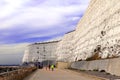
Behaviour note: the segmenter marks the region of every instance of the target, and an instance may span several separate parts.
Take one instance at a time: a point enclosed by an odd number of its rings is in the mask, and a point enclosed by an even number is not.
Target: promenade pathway
[[[103,80],[105,79],[101,79],[94,76],[92,76],[85,74],[76,72],[69,70],[63,69],[65,70],[57,69],[53,70],[55,71],[51,71],[43,69],[39,69],[32,74],[24,79],[25,80]]]

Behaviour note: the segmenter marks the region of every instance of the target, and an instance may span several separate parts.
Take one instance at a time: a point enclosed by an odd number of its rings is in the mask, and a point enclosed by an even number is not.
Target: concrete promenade
[[[93,76],[81,73],[76,72],[69,70],[63,69],[65,70],[57,69],[53,70],[55,71],[51,71],[43,69],[39,69],[32,74],[24,79],[25,80],[106,80],[104,79],[103,79]]]

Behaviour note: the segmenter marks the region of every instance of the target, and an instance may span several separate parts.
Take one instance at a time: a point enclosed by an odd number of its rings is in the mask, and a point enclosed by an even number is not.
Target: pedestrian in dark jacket
[[[49,71],[51,66],[49,63],[48,69],[49,67]]]

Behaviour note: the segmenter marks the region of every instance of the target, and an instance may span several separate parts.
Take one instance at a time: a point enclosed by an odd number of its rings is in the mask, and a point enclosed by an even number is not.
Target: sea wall
[[[23,78],[24,78],[30,74],[37,69],[34,67],[28,67],[30,68],[26,67],[26,68],[22,68],[17,70],[6,72],[0,74],[0,80],[23,80]]]
[[[66,62],[57,62],[56,67],[59,69],[67,69],[70,65],[70,63]]]
[[[113,59],[108,59],[100,60],[86,61],[80,61],[71,63],[71,64],[70,68],[82,70],[96,70],[101,71],[102,70],[106,71],[106,72],[111,74],[114,75],[120,76],[120,71],[119,66],[120,68],[120,63],[119,62],[120,58],[115,58]]]

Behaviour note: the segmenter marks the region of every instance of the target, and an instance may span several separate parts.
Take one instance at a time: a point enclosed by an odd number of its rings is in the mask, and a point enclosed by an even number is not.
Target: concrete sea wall
[[[24,78],[30,74],[37,69],[34,67],[30,67],[28,68],[23,68],[16,70],[8,72],[1,73],[0,76],[0,80],[23,80],[23,78]]]
[[[70,63],[64,62],[57,62],[56,67],[59,69],[67,69],[70,65]]]
[[[99,60],[87,61],[83,61],[75,62],[71,63],[71,64],[70,68],[82,70],[97,70],[101,71],[102,70],[106,71],[106,72],[111,74],[114,75],[120,76],[120,67],[119,69],[120,65],[120,61],[119,63],[120,59],[120,58],[115,58],[113,59],[109,59]]]

